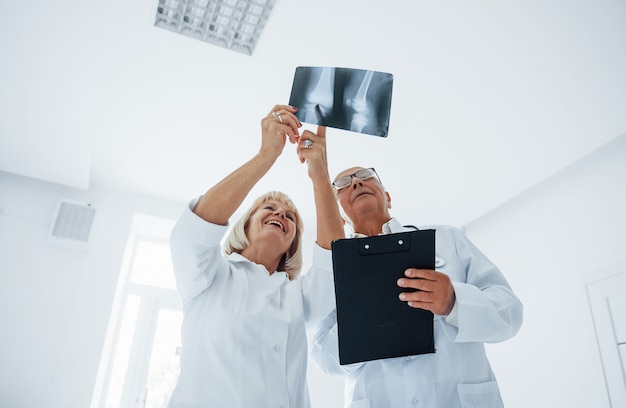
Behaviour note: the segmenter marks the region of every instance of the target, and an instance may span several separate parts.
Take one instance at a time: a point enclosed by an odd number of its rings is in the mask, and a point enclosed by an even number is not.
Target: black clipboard
[[[405,232],[371,237],[335,240],[332,244],[332,255],[335,289],[340,365],[380,359],[422,354],[435,352],[433,330],[433,313],[422,309],[411,308],[397,296],[408,289],[398,287],[397,282],[407,268],[435,269],[435,229]]]

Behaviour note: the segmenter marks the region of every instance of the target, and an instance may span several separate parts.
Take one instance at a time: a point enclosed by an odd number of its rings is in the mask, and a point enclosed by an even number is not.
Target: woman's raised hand
[[[275,105],[268,115],[261,120],[262,132],[262,142],[261,151],[266,150],[275,152],[277,157],[281,153],[288,137],[290,143],[297,143],[299,136],[299,129],[302,125],[295,114],[297,108],[287,105]]]

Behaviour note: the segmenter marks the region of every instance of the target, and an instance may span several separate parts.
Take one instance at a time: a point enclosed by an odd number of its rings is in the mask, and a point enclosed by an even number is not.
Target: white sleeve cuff
[[[445,318],[446,323],[458,328],[458,301],[457,303],[456,299],[453,307],[451,311]]]

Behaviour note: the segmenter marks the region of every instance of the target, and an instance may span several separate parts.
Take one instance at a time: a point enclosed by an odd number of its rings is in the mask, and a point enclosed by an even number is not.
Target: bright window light
[[[259,38],[277,0],[158,0],[155,26],[159,27],[245,54],[252,55]]]
[[[128,240],[107,332],[91,406],[101,408],[137,407],[150,408],[164,408],[175,386],[179,371],[181,340],[180,336],[183,316],[181,300],[177,292],[171,261],[169,239],[175,220],[143,214],[135,214]]]

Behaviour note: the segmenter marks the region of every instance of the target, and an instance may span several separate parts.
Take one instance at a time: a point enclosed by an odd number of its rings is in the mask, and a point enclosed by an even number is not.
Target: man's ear
[[[391,198],[389,192],[385,191],[385,193],[387,200],[387,208],[390,209],[392,208],[391,202]]]

